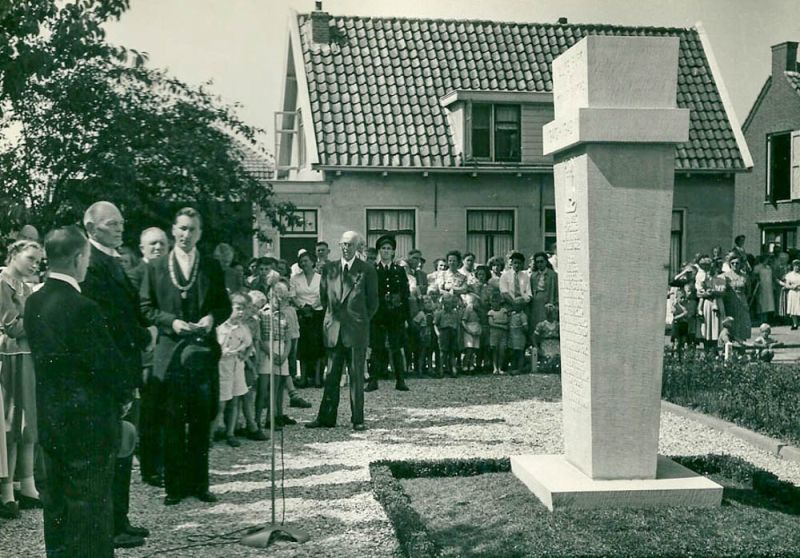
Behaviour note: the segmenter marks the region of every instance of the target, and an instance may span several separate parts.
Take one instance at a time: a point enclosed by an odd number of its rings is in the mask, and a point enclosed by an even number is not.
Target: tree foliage
[[[131,235],[148,226],[166,226],[175,207],[192,203],[208,216],[205,235],[219,240],[253,231],[248,209],[257,203],[275,226],[283,223],[293,207],[275,202],[271,188],[248,173],[245,163],[247,154],[269,157],[255,142],[259,131],[238,119],[235,106],[225,105],[204,86],[192,87],[162,71],[148,67],[143,53],[106,43],[103,22],[119,17],[128,6],[128,0],[80,0],[66,3],[53,0],[0,1],[0,44],[0,110],[0,168],[3,172],[0,187],[0,233],[30,221],[45,230],[57,224],[78,221],[87,205],[101,198],[117,203],[126,217]],[[209,231],[209,223],[218,229]]]

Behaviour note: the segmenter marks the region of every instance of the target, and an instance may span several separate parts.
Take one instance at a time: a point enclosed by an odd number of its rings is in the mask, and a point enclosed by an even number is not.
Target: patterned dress
[[[560,327],[558,321],[548,321],[544,320],[536,325],[534,332],[538,341],[538,346],[541,356],[548,358],[560,355]]]
[[[697,335],[698,339],[709,341],[717,341],[721,329],[721,323],[725,316],[725,306],[721,296],[725,288],[712,276],[700,268],[695,279],[695,286],[699,299],[697,312],[699,320]]]
[[[740,341],[748,340],[751,336],[751,324],[748,300],[747,299],[748,281],[746,276],[731,270],[722,274],[726,281],[727,285],[723,298],[725,308],[726,316],[734,318],[734,322],[731,332],[734,338]]]

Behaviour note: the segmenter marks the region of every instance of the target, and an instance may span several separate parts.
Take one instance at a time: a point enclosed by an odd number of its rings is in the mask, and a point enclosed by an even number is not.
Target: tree
[[[117,203],[128,221],[129,241],[145,226],[167,226],[177,206],[195,204],[207,217],[204,235],[213,242],[252,232],[251,206],[257,204],[277,227],[291,217],[292,205],[275,202],[271,188],[247,173],[242,145],[268,156],[254,141],[259,131],[238,119],[235,106],[226,106],[205,87],[192,87],[162,71],[147,67],[143,54],[106,44],[101,24],[110,17],[118,17],[127,6],[127,0],[79,1],[68,4],[33,0],[14,5],[22,6],[0,14],[5,29],[11,13],[21,20],[13,30],[14,55],[0,54],[0,68],[4,68],[0,123],[0,137],[10,138],[0,144],[0,167],[3,173],[0,196],[5,212],[0,226],[7,230],[29,221],[44,230],[61,223],[77,222],[89,204],[101,198]],[[38,33],[31,30],[38,21]]]

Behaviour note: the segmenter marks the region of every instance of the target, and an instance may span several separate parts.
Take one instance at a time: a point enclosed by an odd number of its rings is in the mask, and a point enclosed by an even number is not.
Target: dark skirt
[[[298,318],[300,333],[297,350],[297,358],[302,362],[323,358],[325,355],[323,332],[324,310],[313,311],[307,314],[301,310],[298,313]]]
[[[23,354],[7,355],[0,355],[3,364],[0,370],[0,380],[4,399],[5,423],[8,430],[6,435],[8,443],[19,442],[36,442],[38,438],[38,432],[36,398],[36,382],[33,361],[30,354]]]

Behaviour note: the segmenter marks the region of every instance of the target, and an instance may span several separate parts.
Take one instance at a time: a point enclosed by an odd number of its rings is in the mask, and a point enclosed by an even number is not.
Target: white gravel
[[[272,556],[397,557],[400,550],[384,512],[370,493],[368,463],[380,459],[436,459],[462,457],[501,457],[524,453],[559,453],[564,449],[561,434],[561,403],[536,400],[542,392],[542,377],[522,376],[409,381],[412,391],[403,394],[392,389],[390,382],[383,382],[379,391],[367,395],[367,432],[355,433],[349,428],[349,405],[344,391],[340,408],[339,427],[331,430],[308,430],[299,425],[284,430],[286,523],[307,530],[312,539],[303,545],[279,541],[267,552]],[[144,548],[117,551],[117,556],[264,556],[266,552],[234,544],[188,548],[166,554],[160,550],[206,541],[210,535],[222,535],[242,527],[269,522],[269,442],[243,442],[242,448],[232,449],[220,443],[211,451],[212,489],[221,499],[213,506],[189,499],[169,509],[162,506],[163,491],[141,484],[135,471],[130,516],[134,524],[148,527],[153,532]],[[689,419],[663,412],[659,453],[670,455],[721,453],[736,455],[795,484],[800,484],[800,464],[784,461],[727,434],[720,433]],[[14,522],[0,520],[0,556],[43,556],[41,513],[33,510]],[[300,423],[312,419],[322,391],[313,389],[302,392],[315,408],[291,413]],[[277,516],[280,522],[282,508],[280,482],[278,475]]]

